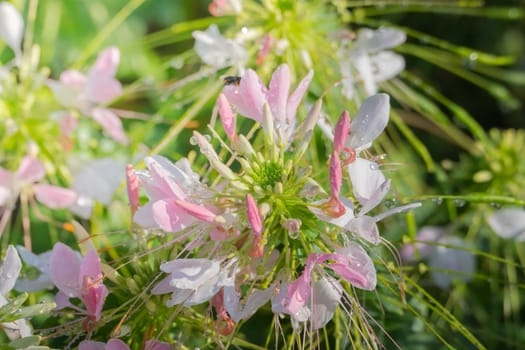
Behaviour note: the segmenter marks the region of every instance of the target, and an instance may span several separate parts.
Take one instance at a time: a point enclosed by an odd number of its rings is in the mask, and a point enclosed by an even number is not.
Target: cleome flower
[[[310,82],[313,71],[305,77],[290,96],[290,73],[287,65],[282,65],[274,72],[268,89],[262,84],[254,71],[248,70],[237,86],[227,85],[218,99],[219,114],[230,146],[221,138],[222,152],[218,154],[211,139],[195,131],[191,141],[208,160],[210,167],[204,178],[197,175],[185,157],[174,163],[163,157],[155,156],[146,158],[147,171],[137,171],[140,184],[150,200],[137,210],[134,217],[135,222],[143,227],[161,229],[164,235],[173,235],[171,242],[182,249],[176,250],[175,259],[160,264],[163,278],[153,286],[151,293],[155,295],[170,294],[165,305],[190,307],[208,302],[214,311],[216,332],[225,336],[235,332],[238,323],[251,317],[260,308],[270,303],[277,323],[282,315],[288,315],[295,330],[322,328],[331,320],[337,307],[357,302],[353,288],[369,291],[376,289],[377,277],[373,261],[368,254],[366,243],[380,244],[376,222],[387,215],[416,207],[411,204],[374,217],[368,214],[380,203],[391,185],[378,168],[370,169],[371,162],[359,156],[384,129],[388,120],[389,104],[388,96],[383,94],[372,97],[364,103],[353,123],[346,112],[331,134],[334,139],[334,150],[330,159],[330,197],[325,196],[312,171],[303,157],[321,110],[321,101],[316,102],[303,120],[298,122],[301,111],[299,104]],[[250,142],[247,135],[238,134],[234,111],[256,122],[254,127],[264,135]],[[342,195],[346,178],[353,194],[348,198]],[[230,151],[229,161],[223,159],[223,151]],[[351,175],[343,174],[343,166]]]
[[[124,144],[128,144],[128,139],[123,129],[121,121],[114,111],[105,106],[122,94],[122,85],[115,77],[120,58],[120,51],[115,47],[110,47],[99,54],[96,61],[89,71],[87,75],[75,70],[68,70],[61,73],[59,81],[49,80],[47,83],[53,92],[57,100],[62,106],[80,111],[83,114],[91,117],[99,124],[100,124],[105,132],[116,141]]]
[[[0,167],[0,212],[2,212],[2,208],[9,208],[13,206],[21,192],[33,193],[38,201],[51,208],[65,208],[70,206],[76,199],[76,194],[72,191],[64,188],[42,183],[35,183],[45,177],[45,170],[43,165],[35,156],[25,156],[19,167],[14,173]]]
[[[52,251],[50,259],[50,271],[53,282],[59,290],[55,298],[58,310],[68,307],[73,308],[88,316],[84,325],[84,329],[89,330],[91,326],[89,322],[99,322],[106,297],[109,293],[103,282],[102,266],[98,254],[95,250],[90,250],[83,258],[69,247],[61,243],[56,243]],[[70,303],[69,298],[80,298],[87,309],[83,310]]]

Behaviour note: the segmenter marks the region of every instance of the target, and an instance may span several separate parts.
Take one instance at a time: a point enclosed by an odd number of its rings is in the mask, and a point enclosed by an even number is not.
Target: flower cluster
[[[294,92],[290,93],[291,79],[288,65],[281,65],[274,73],[267,88],[254,71],[248,69],[237,84],[226,85],[217,102],[219,114],[230,145],[219,139],[223,149],[230,152],[230,160],[224,161],[224,152],[217,153],[209,138],[195,131],[191,141],[208,160],[212,170],[203,177],[193,171],[188,160],[183,158],[174,163],[161,156],[146,157],[147,170],[135,172],[150,200],[136,211],[134,221],[141,226],[174,236],[171,242],[181,247],[175,259],[161,264],[160,268],[167,274],[151,291],[157,295],[170,294],[167,306],[182,305],[187,307],[208,302],[215,310],[217,331],[222,334],[232,334],[238,321],[249,319],[261,307],[270,301],[275,315],[289,315],[296,330],[308,325],[315,329],[325,326],[333,315],[338,304],[352,301],[352,287],[373,291],[377,283],[375,266],[367,251],[368,244],[379,244],[380,237],[376,222],[389,214],[412,208],[416,205],[397,208],[377,216],[366,215],[380,203],[388,191],[390,183],[381,172],[380,165],[363,157],[364,151],[382,132],[388,122],[389,100],[387,94],[376,95],[365,101],[351,124],[348,112],[344,112],[335,129],[329,132],[334,149],[330,158],[330,196],[326,194],[314,177],[304,155],[311,139],[322,108],[321,100],[317,100],[302,123],[297,118],[300,102],[305,94],[313,75],[312,71],[300,82]],[[256,122],[257,127],[262,129],[262,144],[257,144],[257,137],[237,133],[236,112]],[[353,193],[350,197],[342,196],[344,164]],[[240,170],[232,171],[238,164]]]

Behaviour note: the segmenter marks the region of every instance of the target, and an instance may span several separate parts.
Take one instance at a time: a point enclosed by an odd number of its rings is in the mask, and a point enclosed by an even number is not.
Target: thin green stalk
[[[125,21],[130,15],[134,11],[143,4],[147,0],[130,0],[107,24],[104,28],[102,28],[91,42],[86,47],[81,53],[76,61],[73,65],[73,69],[80,69],[84,65],[86,61],[94,52],[98,50],[100,46],[115,29]]]

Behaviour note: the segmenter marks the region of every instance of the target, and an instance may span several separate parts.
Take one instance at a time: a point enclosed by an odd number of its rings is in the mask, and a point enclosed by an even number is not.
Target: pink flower
[[[105,107],[109,102],[111,102],[122,94],[122,86],[118,80],[114,78],[120,58],[120,53],[117,47],[110,47],[100,53],[95,63],[91,68],[86,76],[79,72],[74,70],[64,71],[60,76],[60,81],[49,80],[48,83],[58,101],[65,107],[78,109],[82,113],[91,117],[102,126],[105,132],[115,140],[123,144],[128,144],[128,139],[124,132],[120,119],[112,110]]]
[[[128,164],[126,170],[126,184],[128,196],[129,201],[132,214],[135,214],[139,207],[139,187],[140,183],[135,170],[131,164]]]
[[[96,321],[100,320],[102,309],[106,298],[109,292],[103,283],[103,276],[101,266],[100,258],[95,250],[91,250],[82,258],[69,247],[61,243],[56,243],[52,251],[50,262],[50,271],[53,282],[59,290],[56,299],[58,310],[67,306],[72,306],[67,299],[72,298],[80,298],[86,307],[86,313],[89,319]]]
[[[45,176],[45,170],[43,165],[36,157],[30,156],[26,156],[22,161],[17,171],[13,173],[0,167],[0,207],[11,206],[18,197],[20,192],[29,189],[31,189],[37,199],[45,205],[51,208],[66,208],[73,204],[77,197],[75,192],[64,188],[46,184],[34,184]]]
[[[234,85],[228,85],[224,87],[224,92],[229,102],[235,106],[238,112],[246,117],[261,123],[263,122],[263,115],[264,105],[268,104],[273,115],[273,121],[275,132],[285,144],[288,144],[296,126],[296,114],[298,106],[306,91],[313,77],[313,71],[310,71],[299,84],[294,92],[290,96],[290,71],[288,65],[282,64],[277,68],[272,77],[268,88],[262,83],[260,79],[254,71],[250,69],[246,71],[238,86]]]
[[[217,208],[206,204],[204,200],[214,198],[215,194],[199,181],[199,176],[192,171],[187,159],[182,159],[174,164],[164,157],[154,156],[144,159],[150,172],[136,172],[143,187],[150,198],[150,202],[138,209],[134,216],[134,221],[144,227],[159,228],[167,232],[178,232],[191,225],[200,224],[208,228],[210,236],[219,240],[227,238],[227,230],[221,225],[226,224],[231,225],[225,217],[231,220],[236,219],[228,215],[219,217]]]

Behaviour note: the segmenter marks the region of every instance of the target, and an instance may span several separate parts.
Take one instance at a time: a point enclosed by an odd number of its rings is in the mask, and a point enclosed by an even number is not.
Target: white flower
[[[518,208],[505,208],[497,211],[489,217],[488,222],[495,233],[499,236],[506,239],[513,239],[519,242],[525,241],[525,210]]]
[[[37,269],[39,273],[37,277],[32,279],[27,278],[25,279],[19,278],[16,283],[15,288],[17,291],[24,292],[34,292],[46,289],[50,289],[53,287],[53,283],[50,274],[49,260],[50,262],[51,250],[37,255],[21,246],[17,246],[17,249],[25,264]]]
[[[438,246],[434,246],[430,253],[428,264],[430,268],[430,274],[433,281],[436,285],[442,289],[448,289],[454,280],[470,281],[476,269],[476,263],[474,255],[467,251],[460,249],[466,246],[464,241],[457,237],[453,236],[442,236],[437,242],[440,244],[452,246],[453,247]]]
[[[377,83],[391,79],[400,73],[405,68],[405,62],[403,57],[390,51],[384,50],[402,44],[406,39],[405,33],[400,30],[392,28],[381,28],[376,30],[366,29],[360,30],[356,40],[350,48],[341,49],[338,54],[341,62],[341,72],[343,76],[343,94],[348,98],[352,98],[354,94],[355,84],[358,81],[362,81],[367,95],[370,96],[377,93]]]
[[[220,34],[218,27],[214,24],[211,24],[206,31],[194,31],[192,34],[195,39],[195,50],[200,58],[207,64],[217,69],[233,66],[241,71],[243,68],[248,58],[248,54],[243,45],[236,41],[226,38]]]
[[[0,266],[0,307],[7,304],[7,300],[6,298],[8,294],[14,286],[18,277],[22,266],[21,261],[14,246],[9,245],[6,254],[5,258]],[[16,339],[22,337],[30,336],[32,334],[28,324],[24,318],[10,322],[1,323],[0,327],[3,328],[7,335],[11,339]]]

